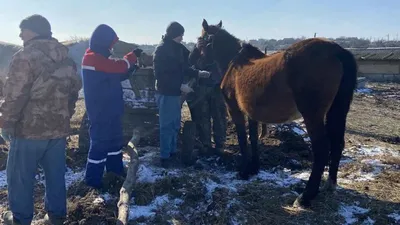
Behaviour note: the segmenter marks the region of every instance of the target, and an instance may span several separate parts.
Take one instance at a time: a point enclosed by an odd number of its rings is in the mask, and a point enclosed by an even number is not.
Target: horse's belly
[[[265,123],[275,123],[273,124],[285,123],[302,118],[301,114],[298,110],[294,99],[287,97],[286,98],[282,96],[282,98],[275,96],[276,97],[267,100],[261,104],[260,103],[256,104],[256,103],[244,110],[249,117],[255,120]]]
[[[254,119],[261,122],[266,123],[271,123],[275,124],[286,123],[302,118],[302,117],[301,113],[296,109],[298,108],[287,110],[276,110],[269,108],[268,108],[260,110],[258,114],[257,112],[254,116]]]

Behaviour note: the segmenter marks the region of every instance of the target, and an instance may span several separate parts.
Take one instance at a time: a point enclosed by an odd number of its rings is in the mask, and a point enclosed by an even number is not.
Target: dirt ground
[[[347,122],[346,147],[349,151],[344,159],[354,160],[341,166],[339,176],[344,182],[339,181],[340,187],[334,194],[321,193],[314,202],[311,209],[301,210],[290,207],[296,197],[304,189],[305,181],[289,186],[269,186],[264,183],[255,181],[239,189],[232,194],[233,189],[223,183],[221,176],[214,172],[221,168],[229,172],[235,172],[239,148],[233,123],[228,122],[226,153],[224,157],[210,157],[202,160],[203,163],[187,168],[180,168],[183,175],[179,177],[169,176],[151,183],[138,183],[133,197],[136,205],[145,206],[155,200],[157,196],[168,194],[177,198],[184,199],[184,203],[178,207],[178,212],[172,215],[168,209],[160,208],[150,222],[145,216],[132,220],[130,224],[333,224],[400,224],[399,220],[386,216],[391,213],[400,213],[400,83],[368,83],[366,87],[373,92],[367,93],[356,93]],[[109,183],[102,192],[91,191],[80,182],[72,184],[68,191],[68,216],[66,224],[82,225],[91,224],[115,224],[117,196],[122,181]],[[260,140],[261,166],[264,171],[277,171],[284,168],[294,171],[310,170],[312,156],[309,143],[302,137],[293,132],[290,125],[273,130],[269,137]],[[78,172],[83,170],[87,152],[79,150],[79,136],[81,120],[85,110],[83,101],[79,100],[71,125],[75,133],[69,137],[67,153],[67,166]],[[392,150],[399,155],[376,155],[372,160],[378,160],[386,166],[377,176],[370,179],[360,179],[356,182],[348,182],[348,178],[357,173],[369,173],[375,168],[360,162],[366,157],[350,153],[361,146],[376,146]],[[153,127],[146,129],[146,137],[141,140],[139,146],[146,150],[146,146],[159,147],[157,118],[146,120],[147,127]],[[340,212],[342,204],[368,208],[368,213],[358,213],[356,222],[346,220]],[[35,189],[35,218],[41,218],[45,215],[43,201],[44,186],[39,182]],[[4,186],[0,191],[0,213],[7,209],[7,191]],[[6,166],[7,153],[0,152],[0,170],[4,170]],[[217,184],[207,196],[208,186],[201,183],[203,178]],[[183,109],[183,120],[188,120],[190,116],[187,109]],[[151,151],[144,150],[138,153],[143,157]],[[103,202],[93,204],[102,195]],[[236,200],[241,204],[230,204]],[[1,147],[7,150],[7,145]]]

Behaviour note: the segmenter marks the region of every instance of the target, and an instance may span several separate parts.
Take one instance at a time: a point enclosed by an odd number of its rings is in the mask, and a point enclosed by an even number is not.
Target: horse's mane
[[[232,64],[236,66],[240,66],[245,65],[250,63],[250,60],[254,59],[258,59],[263,58],[268,56],[263,53],[263,52],[256,47],[248,43],[242,43],[242,48],[232,61]]]
[[[213,25],[208,26],[208,31],[216,37],[218,37],[218,42],[222,41],[225,43],[221,47],[220,52],[227,58],[231,58],[233,53],[234,54],[233,58],[229,61],[226,69],[228,70],[233,67],[239,67],[250,63],[251,60],[269,57],[260,50],[254,46],[248,43],[245,43],[241,41],[235,36],[219,26]]]

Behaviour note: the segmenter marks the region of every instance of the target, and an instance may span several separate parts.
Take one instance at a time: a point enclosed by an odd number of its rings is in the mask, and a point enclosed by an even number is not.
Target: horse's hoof
[[[307,208],[311,207],[311,201],[304,198],[302,193],[300,196],[298,196],[293,204],[293,207],[298,208]]]
[[[335,192],[336,188],[337,188],[337,184],[336,184],[331,180],[333,179],[328,178],[327,182],[325,184],[321,189],[321,191],[325,192],[329,192],[331,193]]]

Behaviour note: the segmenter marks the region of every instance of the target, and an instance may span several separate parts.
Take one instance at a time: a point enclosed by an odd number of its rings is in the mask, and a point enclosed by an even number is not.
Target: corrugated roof
[[[392,47],[388,48],[345,48],[351,51],[357,60],[375,60],[400,61],[400,47]],[[276,50],[270,50],[266,53],[269,55],[272,54],[276,52]]]
[[[351,51],[358,61],[359,60],[381,60],[396,61],[400,61],[400,47],[394,47],[390,48],[346,48]]]

